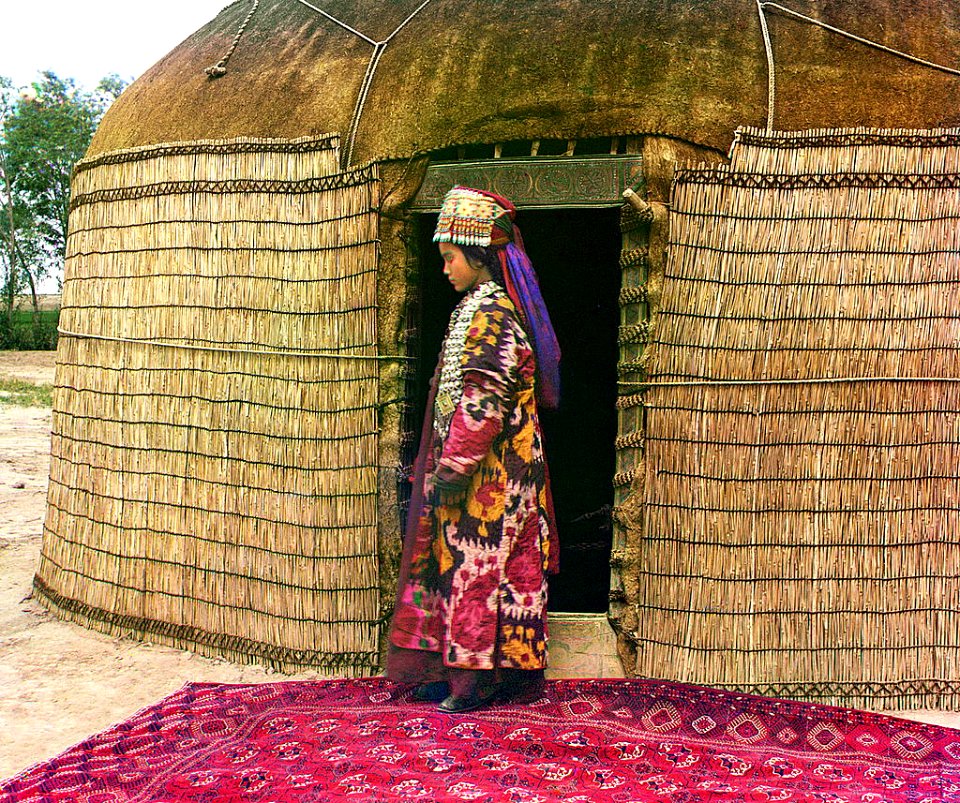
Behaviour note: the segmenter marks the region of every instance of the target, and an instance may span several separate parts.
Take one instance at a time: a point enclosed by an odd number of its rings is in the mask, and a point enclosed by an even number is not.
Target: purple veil
[[[537,276],[523,246],[522,238],[519,229],[513,226],[513,241],[509,242],[501,253],[501,265],[507,292],[519,312],[535,353],[538,381],[536,386],[538,406],[547,409],[557,409],[560,399],[560,379],[559,366],[561,353],[549,315],[541,293]]]

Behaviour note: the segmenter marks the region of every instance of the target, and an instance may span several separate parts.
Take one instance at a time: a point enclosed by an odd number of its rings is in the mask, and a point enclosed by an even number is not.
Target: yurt
[[[564,404],[543,423],[560,525],[561,571],[550,588],[553,625],[578,633],[587,655],[604,640],[616,643],[615,671],[778,696],[871,707],[960,707],[960,324],[955,301],[960,291],[960,6],[934,0],[788,1],[448,0],[237,0],[130,86],[110,109],[74,175],[54,407],[50,487],[35,595],[57,615],[107,632],[323,676],[377,673],[394,596],[401,529],[428,382],[453,300],[430,238],[443,193],[457,183],[493,190],[513,199],[563,350]]]

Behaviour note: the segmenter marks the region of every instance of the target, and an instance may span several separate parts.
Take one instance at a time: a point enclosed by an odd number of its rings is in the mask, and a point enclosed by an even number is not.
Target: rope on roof
[[[341,27],[372,45],[376,46],[378,43],[373,39],[358,31],[342,21],[338,19],[322,9],[304,0],[297,0],[302,4],[333,22]]]
[[[757,4],[768,64],[768,96],[767,133],[772,132],[775,103],[775,67],[772,46],[767,25],[765,10],[770,9],[788,16],[819,27],[853,41],[875,48],[913,63],[960,77],[960,69],[950,67],[918,57],[857,35],[829,24],[821,20],[800,13],[770,0],[757,0]]]
[[[259,6],[260,0],[254,0],[252,7],[241,25],[228,51],[222,59],[216,64],[205,69],[208,78],[213,79],[220,77],[226,73],[226,65],[236,49],[239,42],[248,24]]]
[[[762,0],[757,0],[757,7],[765,48],[768,70],[768,103],[766,127],[767,135],[773,131],[773,120],[776,88],[775,69],[772,46]]]
[[[347,140],[347,146],[341,161],[342,167],[346,168],[351,164],[355,139],[360,120],[372,81],[382,55],[388,43],[413,19],[432,1],[425,0],[401,22],[399,26],[382,41],[377,41],[360,32],[316,6],[306,0],[296,0],[299,2],[370,44],[374,49],[366,69],[352,117]]]
[[[360,119],[374,74],[379,63],[380,58],[388,43],[416,16],[432,1],[424,0],[421,4],[383,41],[375,44],[374,52],[368,65],[351,123],[347,141],[347,146],[341,167],[348,167],[352,162],[353,149]]]
[[[345,168],[351,164],[356,134],[372,81],[382,55],[388,43],[415,17],[432,1],[425,0],[412,12],[382,41],[378,41],[366,35],[307,0],[296,0],[298,2],[369,44],[374,48],[367,66],[351,120],[347,141],[347,146],[341,158],[341,165]],[[218,63],[204,70],[210,79],[218,78],[226,74],[226,67],[250,21],[259,6],[260,0],[254,0],[250,10],[240,27],[227,53]]]

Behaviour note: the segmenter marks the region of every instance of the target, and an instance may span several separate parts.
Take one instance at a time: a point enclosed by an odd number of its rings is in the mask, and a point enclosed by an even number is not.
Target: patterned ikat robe
[[[425,473],[423,505],[415,530],[408,575],[402,576],[391,636],[394,646],[437,653],[446,666],[467,669],[543,669],[546,664],[546,575],[557,570],[558,545],[534,393],[535,358],[511,300],[499,289],[481,300],[471,320],[460,358],[463,393],[450,416],[434,422]],[[450,327],[442,354],[449,353]],[[473,290],[459,305],[468,303]],[[449,422],[448,435],[440,435]]]

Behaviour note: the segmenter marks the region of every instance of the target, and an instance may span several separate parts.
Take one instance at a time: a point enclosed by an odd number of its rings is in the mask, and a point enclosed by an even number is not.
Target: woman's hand
[[[459,481],[452,481],[437,474],[433,474],[428,478],[427,483],[431,490],[431,499],[436,506],[460,506],[465,500],[469,483],[468,479],[466,483]]]

